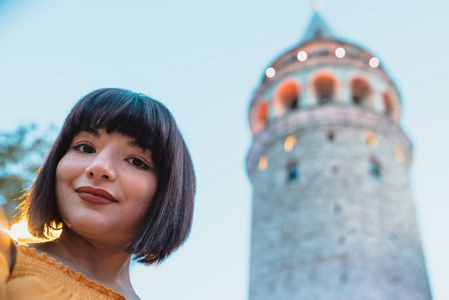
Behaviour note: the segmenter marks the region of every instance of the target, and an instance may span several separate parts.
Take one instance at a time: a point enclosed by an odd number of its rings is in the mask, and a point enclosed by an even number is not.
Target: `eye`
[[[149,167],[144,161],[140,159],[135,157],[132,157],[128,159],[128,162],[132,165],[138,168],[143,169],[149,169]]]
[[[78,151],[84,153],[95,153],[95,150],[93,146],[87,143],[81,142],[83,143],[80,143],[76,144],[73,148]]]

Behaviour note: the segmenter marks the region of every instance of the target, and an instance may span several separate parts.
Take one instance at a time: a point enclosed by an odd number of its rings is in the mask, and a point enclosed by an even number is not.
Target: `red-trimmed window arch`
[[[324,105],[329,103],[334,102],[335,95],[336,91],[336,79],[332,74],[328,73],[323,73],[316,76],[315,77],[312,84],[317,98],[317,103],[320,105]]]
[[[265,128],[268,123],[269,109],[269,105],[268,101],[264,100],[261,100],[257,105],[255,108],[255,114],[253,122],[253,128],[255,133],[259,132]]]
[[[393,118],[394,116],[394,106],[393,101],[391,96],[388,92],[384,92],[383,95],[384,111],[385,115],[389,116]]]
[[[351,84],[352,100],[354,104],[358,105],[362,105],[367,103],[371,90],[369,83],[364,79],[359,77],[356,77],[351,80]]]
[[[291,110],[295,109],[299,107],[300,100],[301,88],[299,84],[293,80],[286,80],[281,82],[276,92],[274,103],[277,110],[282,112],[286,110]]]

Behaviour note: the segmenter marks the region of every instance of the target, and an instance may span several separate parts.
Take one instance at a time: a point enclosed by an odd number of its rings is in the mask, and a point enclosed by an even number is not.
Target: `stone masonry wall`
[[[354,125],[350,120],[359,120],[360,116],[331,121],[325,118],[310,118],[304,127],[300,122],[287,122],[269,134],[269,139],[258,146],[257,154],[268,157],[268,168],[264,171],[254,169],[250,174],[254,189],[249,300],[277,300],[281,299],[318,300],[430,300],[430,294],[409,181],[409,170],[411,151],[404,142],[389,131],[373,126]],[[286,152],[283,146],[284,138],[293,133],[297,138],[297,143],[291,152]],[[288,166],[297,162],[297,179],[288,180]],[[378,178],[370,173],[370,162],[374,160],[380,165],[380,174]],[[377,140],[377,146],[370,146],[365,139],[367,131],[373,132]],[[399,146],[404,151],[405,159],[399,163],[395,157],[394,149]],[[328,137],[331,130],[335,136],[332,141]]]

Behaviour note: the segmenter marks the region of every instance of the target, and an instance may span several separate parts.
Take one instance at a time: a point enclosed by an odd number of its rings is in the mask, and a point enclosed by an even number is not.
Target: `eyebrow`
[[[127,143],[127,145],[132,147],[141,148],[144,152],[151,149],[142,145],[135,139],[131,139],[131,136],[130,138],[131,140]],[[95,129],[94,129],[83,130],[97,138],[101,137],[100,136],[99,130]]]
[[[96,129],[88,129],[86,130],[82,130],[80,133],[83,131],[84,131],[96,137],[97,139],[100,135],[100,134],[98,130]]]
[[[127,143],[129,146],[135,147],[139,147],[142,148],[137,142],[136,140],[132,140]]]
[[[143,152],[147,152],[145,151],[149,150],[147,147],[143,147],[142,145],[137,142],[138,141],[134,139],[132,141],[131,139],[128,143],[127,142],[128,146],[139,148],[142,149]]]

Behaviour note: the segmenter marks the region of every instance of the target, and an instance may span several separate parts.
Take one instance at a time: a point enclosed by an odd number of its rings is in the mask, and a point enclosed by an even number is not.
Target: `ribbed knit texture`
[[[36,250],[25,245],[18,245],[16,261],[13,271],[6,285],[7,293],[7,299],[33,299],[45,300],[49,299],[66,300],[64,299],[77,300],[85,299],[94,300],[125,300],[125,297],[95,282],[88,279],[82,274],[75,271],[52,258],[48,257],[44,254],[36,253]]]

